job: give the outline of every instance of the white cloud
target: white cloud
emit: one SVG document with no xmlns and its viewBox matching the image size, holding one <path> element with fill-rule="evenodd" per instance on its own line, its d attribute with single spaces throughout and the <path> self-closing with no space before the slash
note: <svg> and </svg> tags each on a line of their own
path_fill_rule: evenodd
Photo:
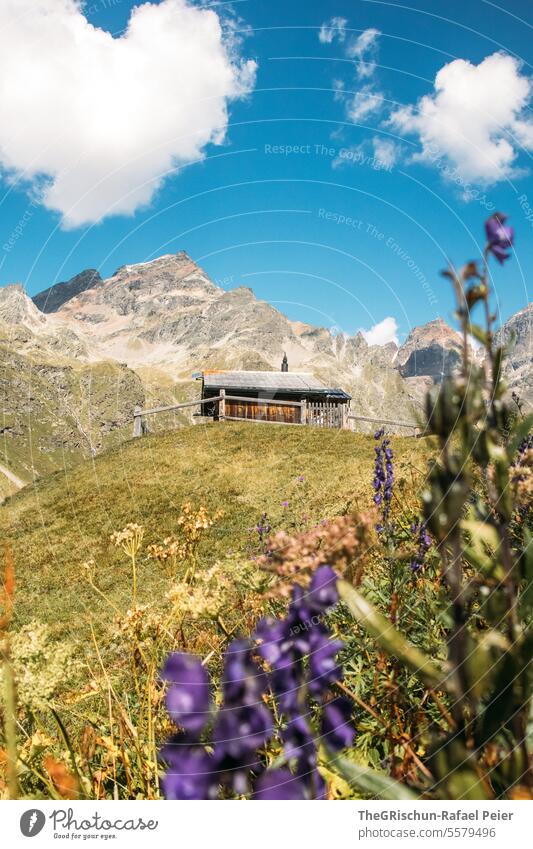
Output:
<svg viewBox="0 0 533 849">
<path fill-rule="evenodd" d="M 531 95 L 531 81 L 521 73 L 521 64 L 516 58 L 503 53 L 496 53 L 487 57 L 477 66 L 465 60 L 455 60 L 444 66 L 436 76 L 433 94 L 422 97 L 417 104 L 401 107 L 392 114 L 389 123 L 401 132 L 418 135 L 422 150 L 415 158 L 441 167 L 450 165 L 463 181 L 474 181 L 488 185 L 512 176 L 515 172 L 515 163 L 520 147 L 533 150 L 533 124 L 523 116 Z"/>
<path fill-rule="evenodd" d="M 368 28 L 355 38 L 347 45 L 346 54 L 348 57 L 358 61 L 357 76 L 362 79 L 370 77 L 375 73 L 378 46 L 378 42 L 381 32 L 374 28 Z"/>
<path fill-rule="evenodd" d="M 395 317 L 387 317 L 380 322 L 376 324 L 369 330 L 360 330 L 368 345 L 385 345 L 391 342 L 399 345 L 398 334 L 398 326 Z"/>
<path fill-rule="evenodd" d="M 82 0 L 0 0 L 0 165 L 12 177 L 25 179 L 47 208 L 60 212 L 66 227 L 96 222 L 111 214 L 131 214 L 151 200 L 170 169 L 203 158 L 207 143 L 222 144 L 228 125 L 228 101 L 244 96 L 254 86 L 256 63 L 240 59 L 238 42 L 231 35 L 226 41 L 217 12 L 194 5 L 186 0 L 164 0 L 133 7 L 126 32 L 119 38 L 92 26 L 82 14 Z"/>
<path fill-rule="evenodd" d="M 347 20 L 341 17 L 332 17 L 329 22 L 323 23 L 319 31 L 318 37 L 320 42 L 329 44 L 332 43 L 335 38 L 342 42 L 345 40 L 346 34 L 346 28 Z"/>
<path fill-rule="evenodd" d="M 392 140 L 375 136 L 372 141 L 374 153 L 374 157 L 377 162 L 381 163 L 383 169 L 388 170 L 392 169 L 398 159 L 399 151 L 397 144 Z"/>
<path fill-rule="evenodd" d="M 384 98 L 382 93 L 373 89 L 370 85 L 365 85 L 348 100 L 346 104 L 346 115 L 350 121 L 357 122 L 375 112 L 380 110 L 382 106 Z"/>
<path fill-rule="evenodd" d="M 347 93 L 344 81 L 337 79 L 333 79 L 334 99 L 344 104 L 346 117 L 351 121 L 356 123 L 370 115 L 381 110 L 384 100 L 384 96 L 369 78 L 373 75 L 376 68 L 376 61 L 380 31 L 374 28 L 369 28 L 356 37 L 352 38 L 346 45 L 344 52 L 347 57 L 356 61 L 356 78 L 369 80 L 353 93 Z M 334 21 L 341 21 L 342 25 L 340 41 L 344 41 L 346 35 L 345 26 L 347 22 L 343 19 L 333 18 L 328 24 L 324 24 L 319 34 L 319 40 L 331 42 L 336 35 L 331 27 Z"/>
</svg>

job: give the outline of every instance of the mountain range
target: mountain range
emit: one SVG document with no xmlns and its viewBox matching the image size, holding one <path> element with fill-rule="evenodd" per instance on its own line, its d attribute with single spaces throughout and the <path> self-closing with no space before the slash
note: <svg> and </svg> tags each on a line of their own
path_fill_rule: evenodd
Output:
<svg viewBox="0 0 533 849">
<path fill-rule="evenodd" d="M 133 406 L 169 402 L 197 397 L 198 387 L 191 375 L 206 368 L 277 369 L 286 351 L 291 369 L 310 371 L 330 385 L 342 387 L 353 396 L 352 408 L 363 415 L 412 420 L 420 417 L 425 390 L 460 363 L 461 337 L 441 319 L 413 329 L 403 345 L 370 346 L 361 333 L 349 336 L 291 320 L 244 286 L 225 292 L 183 251 L 142 263 L 122 266 L 107 280 L 92 268 L 29 299 L 20 283 L 0 288 L 0 333 L 3 458 L 4 465 L 25 480 L 95 454 L 130 437 Z M 504 323 L 498 336 L 516 341 L 505 366 L 507 382 L 527 404 L 533 403 L 532 303 Z M 170 426 L 169 415 L 150 423 L 155 427 Z"/>
</svg>

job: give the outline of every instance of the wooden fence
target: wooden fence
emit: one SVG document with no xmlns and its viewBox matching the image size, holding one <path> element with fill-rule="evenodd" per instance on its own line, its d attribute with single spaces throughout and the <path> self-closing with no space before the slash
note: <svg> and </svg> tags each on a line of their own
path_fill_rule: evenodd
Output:
<svg viewBox="0 0 533 849">
<path fill-rule="evenodd" d="M 244 421 L 259 423 L 282 424 L 292 426 L 308 426 L 343 429 L 351 429 L 349 421 L 359 421 L 405 428 L 412 430 L 414 438 L 421 435 L 421 427 L 417 423 L 350 415 L 345 404 L 337 405 L 330 402 L 301 402 L 227 395 L 223 389 L 219 395 L 215 397 L 146 409 L 136 406 L 134 412 L 133 435 L 138 438 L 147 432 L 145 418 L 151 415 L 194 407 L 202 407 L 206 405 L 217 405 L 215 417 L 219 420 Z"/>
<path fill-rule="evenodd" d="M 338 405 L 328 402 L 323 403 L 307 402 L 307 424 L 313 426 L 333 428 L 347 428 L 347 410 L 345 404 Z"/>
<path fill-rule="evenodd" d="M 146 433 L 147 429 L 145 421 L 145 417 L 150 415 L 198 406 L 210 403 L 219 402 L 223 401 L 223 394 L 212 398 L 199 400 L 177 404 L 157 407 L 144 410 L 139 406 L 136 406 L 134 410 L 133 437 L 139 437 Z"/>
<path fill-rule="evenodd" d="M 412 431 L 412 436 L 418 438 L 423 435 L 426 435 L 426 430 L 418 423 L 387 419 L 361 416 L 347 415 L 347 421 L 359 421 L 378 425 L 391 426 L 405 428 Z"/>
</svg>

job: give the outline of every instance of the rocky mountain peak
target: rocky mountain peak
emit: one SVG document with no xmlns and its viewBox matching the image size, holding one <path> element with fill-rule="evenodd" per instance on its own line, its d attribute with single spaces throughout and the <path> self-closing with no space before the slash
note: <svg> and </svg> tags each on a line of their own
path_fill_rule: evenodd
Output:
<svg viewBox="0 0 533 849">
<path fill-rule="evenodd" d="M 102 279 L 99 273 L 96 269 L 88 269 L 76 275 L 68 281 L 58 283 L 40 293 L 33 297 L 33 303 L 44 313 L 54 313 L 58 311 L 63 304 L 90 288 L 94 288 L 102 283 Z"/>
<path fill-rule="evenodd" d="M 460 335 L 447 324 L 441 317 L 424 325 L 413 328 L 409 334 L 405 343 L 399 349 L 396 361 L 403 377 L 414 377 L 427 376 L 437 381 L 441 380 L 443 375 L 455 370 L 459 364 L 461 356 L 462 341 Z"/>
<path fill-rule="evenodd" d="M 523 399 L 533 399 L 533 303 L 530 304 L 512 316 L 501 328 L 495 336 L 495 343 L 500 345 L 504 343 L 508 345 L 508 353 L 504 360 L 503 373 L 509 388 L 514 391 Z"/>
<path fill-rule="evenodd" d="M 183 311 L 210 301 L 221 291 L 183 250 L 177 254 L 169 254 L 148 261 L 122 266 L 99 286 L 82 292 L 62 305 L 58 313 L 67 318 L 82 322 L 104 325 L 113 322 L 117 330 L 121 323 L 116 317 L 132 317 L 145 323 L 157 317 L 164 321 L 177 310 Z"/>
<path fill-rule="evenodd" d="M 24 287 L 21 283 L 16 283 L 5 286 L 0 289 L 0 321 L 13 325 L 22 325 L 31 328 L 38 328 L 46 323 L 46 319 L 33 303 L 31 299 L 26 293 Z"/>
</svg>

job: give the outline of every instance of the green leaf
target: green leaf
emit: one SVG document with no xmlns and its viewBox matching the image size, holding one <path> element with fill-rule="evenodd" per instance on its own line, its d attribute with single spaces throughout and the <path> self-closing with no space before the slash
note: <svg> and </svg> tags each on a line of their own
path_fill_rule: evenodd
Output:
<svg viewBox="0 0 533 849">
<path fill-rule="evenodd" d="M 485 347 L 486 347 L 488 339 L 487 334 L 478 324 L 470 323 L 468 327 L 468 333 L 472 336 Z"/>
<path fill-rule="evenodd" d="M 524 613 L 533 610 L 533 537 L 530 531 L 524 527 L 524 541 L 523 550 L 520 559 L 523 582 L 519 598 L 520 605 Z"/>
<path fill-rule="evenodd" d="M 386 800 L 413 801 L 419 798 L 418 794 L 403 784 L 393 779 L 384 772 L 367 767 L 361 766 L 340 755 L 329 755 L 326 759 L 328 768 L 345 780 L 348 784 L 373 797 Z"/>
<path fill-rule="evenodd" d="M 480 521 L 470 518 L 461 521 L 461 528 L 468 533 L 469 541 L 464 548 L 464 556 L 470 564 L 483 573 L 497 580 L 503 580 L 505 576 L 505 571 L 495 556 L 500 549 L 501 541 L 496 528 L 487 521 Z M 474 512 L 470 510 L 468 516 Z"/>
<path fill-rule="evenodd" d="M 508 444 L 507 448 L 507 452 L 510 459 L 514 461 L 516 452 L 521 442 L 530 432 L 533 428 L 533 414 L 529 414 L 519 421 L 514 430 L 513 435 Z"/>
<path fill-rule="evenodd" d="M 396 657 L 402 661 L 430 687 L 451 690 L 451 684 L 446 679 L 446 671 L 438 666 L 420 650 L 414 646 L 381 614 L 358 592 L 347 581 L 339 580 L 337 584 L 340 597 L 345 603 L 356 620 L 361 623 L 387 653 Z"/>
</svg>

